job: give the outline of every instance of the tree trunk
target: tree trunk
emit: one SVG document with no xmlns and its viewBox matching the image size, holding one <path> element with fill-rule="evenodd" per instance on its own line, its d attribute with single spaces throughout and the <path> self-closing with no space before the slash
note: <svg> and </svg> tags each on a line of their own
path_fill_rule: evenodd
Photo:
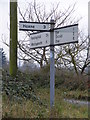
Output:
<svg viewBox="0 0 90 120">
<path fill-rule="evenodd" d="M 17 71 L 17 38 L 18 40 L 17 33 L 17 0 L 14 2 L 10 2 L 10 75 L 14 77 L 15 75 L 16 77 Z"/>
</svg>

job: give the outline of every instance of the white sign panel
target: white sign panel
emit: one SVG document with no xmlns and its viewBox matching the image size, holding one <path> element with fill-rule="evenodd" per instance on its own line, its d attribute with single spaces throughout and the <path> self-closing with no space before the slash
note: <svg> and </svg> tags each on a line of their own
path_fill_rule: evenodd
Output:
<svg viewBox="0 0 90 120">
<path fill-rule="evenodd" d="M 19 30 L 30 31 L 28 30 L 33 31 L 45 31 L 49 30 L 49 24 L 48 23 L 44 23 L 30 22 L 21 22 L 23 21 L 19 22 Z"/>
<path fill-rule="evenodd" d="M 54 31 L 54 45 L 56 45 L 65 44 L 78 42 L 78 25 L 76 24 L 77 25 L 65 26 L 67 27 L 58 28 L 55 30 Z"/>
<path fill-rule="evenodd" d="M 39 33 L 38 33 L 30 35 L 30 48 L 36 48 L 45 47 L 50 45 L 50 33 L 48 32 L 41 32 Z"/>
<path fill-rule="evenodd" d="M 90 0 L 88 3 L 88 34 L 90 38 Z"/>
</svg>

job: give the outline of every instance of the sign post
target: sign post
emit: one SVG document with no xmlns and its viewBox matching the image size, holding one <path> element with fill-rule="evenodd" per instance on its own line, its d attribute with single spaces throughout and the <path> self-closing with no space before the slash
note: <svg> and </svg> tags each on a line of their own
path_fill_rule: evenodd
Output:
<svg viewBox="0 0 90 120">
<path fill-rule="evenodd" d="M 35 48 L 46 47 L 50 45 L 50 32 L 38 32 L 40 33 L 35 33 L 34 35 L 34 33 L 30 35 L 30 47 L 31 49 Z"/>
<path fill-rule="evenodd" d="M 50 23 L 36 22 L 28 22 L 20 21 L 19 24 L 19 29 L 25 31 L 48 31 L 49 29 L 49 25 Z"/>
<path fill-rule="evenodd" d="M 59 28 L 54 28 L 55 22 L 54 24 L 54 19 L 53 21 L 51 18 L 50 23 L 44 23 L 28 22 L 22 22 L 21 20 L 19 24 L 20 28 L 18 29 L 25 31 L 39 31 L 41 32 L 33 33 L 30 35 L 30 48 L 33 49 L 37 48 L 50 46 L 50 105 L 51 111 L 54 105 L 55 88 L 55 68 L 54 64 L 55 66 L 54 55 L 54 46 L 59 45 L 73 43 L 77 43 L 78 41 L 78 24 L 72 25 L 67 26 Z"/>
<path fill-rule="evenodd" d="M 71 25 L 59 28 L 55 28 L 54 31 L 54 45 L 61 45 L 65 44 L 74 43 L 78 42 L 78 24 L 73 24 L 75 25 Z"/>
<path fill-rule="evenodd" d="M 55 85 L 55 73 L 54 60 L 54 20 L 51 19 L 50 24 L 51 22 L 50 29 L 51 29 L 50 36 L 50 46 L 51 44 L 50 49 L 50 107 L 51 109 L 54 105 L 54 99 L 55 89 L 54 91 L 55 87 L 54 89 Z"/>
</svg>

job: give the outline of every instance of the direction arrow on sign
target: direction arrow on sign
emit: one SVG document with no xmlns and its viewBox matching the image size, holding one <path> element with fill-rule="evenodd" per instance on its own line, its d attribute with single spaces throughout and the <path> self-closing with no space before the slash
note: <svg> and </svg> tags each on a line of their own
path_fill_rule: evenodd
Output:
<svg viewBox="0 0 90 120">
<path fill-rule="evenodd" d="M 72 25 L 64 27 L 58 28 L 54 30 L 54 45 L 61 45 L 59 44 L 63 45 L 62 44 L 74 43 L 78 42 L 78 24 L 74 24 L 76 25 Z"/>
<path fill-rule="evenodd" d="M 34 22 L 28 22 L 20 21 L 19 24 L 19 30 L 28 31 L 48 31 L 50 29 L 49 26 L 50 23 L 46 23 Z"/>
<path fill-rule="evenodd" d="M 35 48 L 46 47 L 50 45 L 50 33 L 48 32 L 41 32 L 39 33 L 34 33 L 30 35 L 30 48 L 34 48 L 33 49 Z"/>
</svg>

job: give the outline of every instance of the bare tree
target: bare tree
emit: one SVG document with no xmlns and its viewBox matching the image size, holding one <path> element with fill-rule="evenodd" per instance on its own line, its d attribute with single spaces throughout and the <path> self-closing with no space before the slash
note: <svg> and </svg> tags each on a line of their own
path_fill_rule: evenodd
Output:
<svg viewBox="0 0 90 120">
<path fill-rule="evenodd" d="M 89 56 L 89 49 L 88 49 L 89 47 L 87 35 L 86 38 L 83 34 L 82 36 L 80 31 L 79 39 L 79 43 L 77 44 L 73 44 L 61 46 L 62 50 L 61 50 L 57 48 L 56 51 L 58 53 L 56 57 L 56 61 L 57 67 L 60 63 L 63 67 L 67 67 L 69 70 L 70 66 L 71 68 L 73 67 L 75 71 L 77 74 L 77 76 L 80 72 L 82 75 L 85 71 L 85 70 L 90 63 Z"/>
<path fill-rule="evenodd" d="M 29 3 L 27 8 L 25 12 L 23 14 L 22 12 L 20 8 L 21 7 L 18 7 L 20 15 L 22 19 L 22 20 L 26 21 L 39 22 L 49 22 L 52 16 L 54 16 L 55 22 L 55 24 L 56 22 L 55 27 L 65 26 L 64 25 L 73 23 L 75 23 L 71 21 L 73 21 L 73 17 L 71 17 L 74 12 L 75 4 L 73 6 L 69 6 L 64 12 L 59 9 L 59 3 L 55 6 L 57 7 L 52 6 L 52 10 L 51 8 L 50 12 L 47 13 L 46 10 L 46 6 L 44 5 L 38 5 L 35 0 L 34 1 L 34 3 Z M 27 60 L 27 56 L 28 56 L 28 60 L 32 59 L 38 62 L 36 63 L 39 63 L 40 67 L 43 67 L 43 64 L 49 64 L 49 58 L 48 53 L 49 55 L 49 48 L 47 47 L 48 48 L 43 48 L 32 50 L 31 51 L 29 45 L 30 47 L 29 40 L 27 45 L 26 43 L 29 36 L 30 38 L 30 33 L 32 32 L 25 32 L 25 39 L 21 40 L 19 40 L 18 44 L 20 49 L 24 54 L 25 55 L 21 55 L 22 59 Z M 77 24 L 77 21 L 76 22 Z"/>
<path fill-rule="evenodd" d="M 47 9 L 45 5 L 37 4 L 35 0 L 33 1 L 35 2 L 28 3 L 28 5 L 24 13 L 22 11 L 18 5 L 18 7 L 20 16 L 20 20 L 24 21 L 37 22 L 49 22 L 52 16 L 53 16 L 56 24 L 55 23 L 55 28 L 57 27 L 61 27 L 70 24 L 78 23 L 81 18 L 77 19 L 76 16 L 74 18 L 75 5 L 69 6 L 65 11 L 61 11 L 59 6 L 59 2 L 56 6 L 52 6 L 52 9 L 48 12 L 47 13 Z M 80 70 L 82 75 L 83 74 L 85 70 L 85 69 L 88 65 L 90 63 L 88 59 L 89 59 L 88 50 L 88 46 L 87 37 L 82 36 L 82 34 L 80 30 L 79 32 L 79 41 L 81 42 L 74 44 L 66 45 L 55 47 L 55 61 L 56 67 L 60 68 L 61 67 L 67 67 L 68 69 L 73 67 L 73 68 L 77 74 L 78 74 Z M 20 37 L 18 43 L 19 52 L 18 54 L 18 58 L 25 61 L 29 61 L 28 62 L 32 60 L 36 62 L 42 67 L 46 64 L 49 64 L 49 51 L 50 51 L 49 47 L 44 48 L 40 48 L 31 50 L 30 47 L 30 40 L 29 42 L 30 34 L 33 32 L 31 31 L 27 31 L 25 32 L 20 32 Z M 86 55 L 83 55 L 84 54 Z"/>
</svg>

